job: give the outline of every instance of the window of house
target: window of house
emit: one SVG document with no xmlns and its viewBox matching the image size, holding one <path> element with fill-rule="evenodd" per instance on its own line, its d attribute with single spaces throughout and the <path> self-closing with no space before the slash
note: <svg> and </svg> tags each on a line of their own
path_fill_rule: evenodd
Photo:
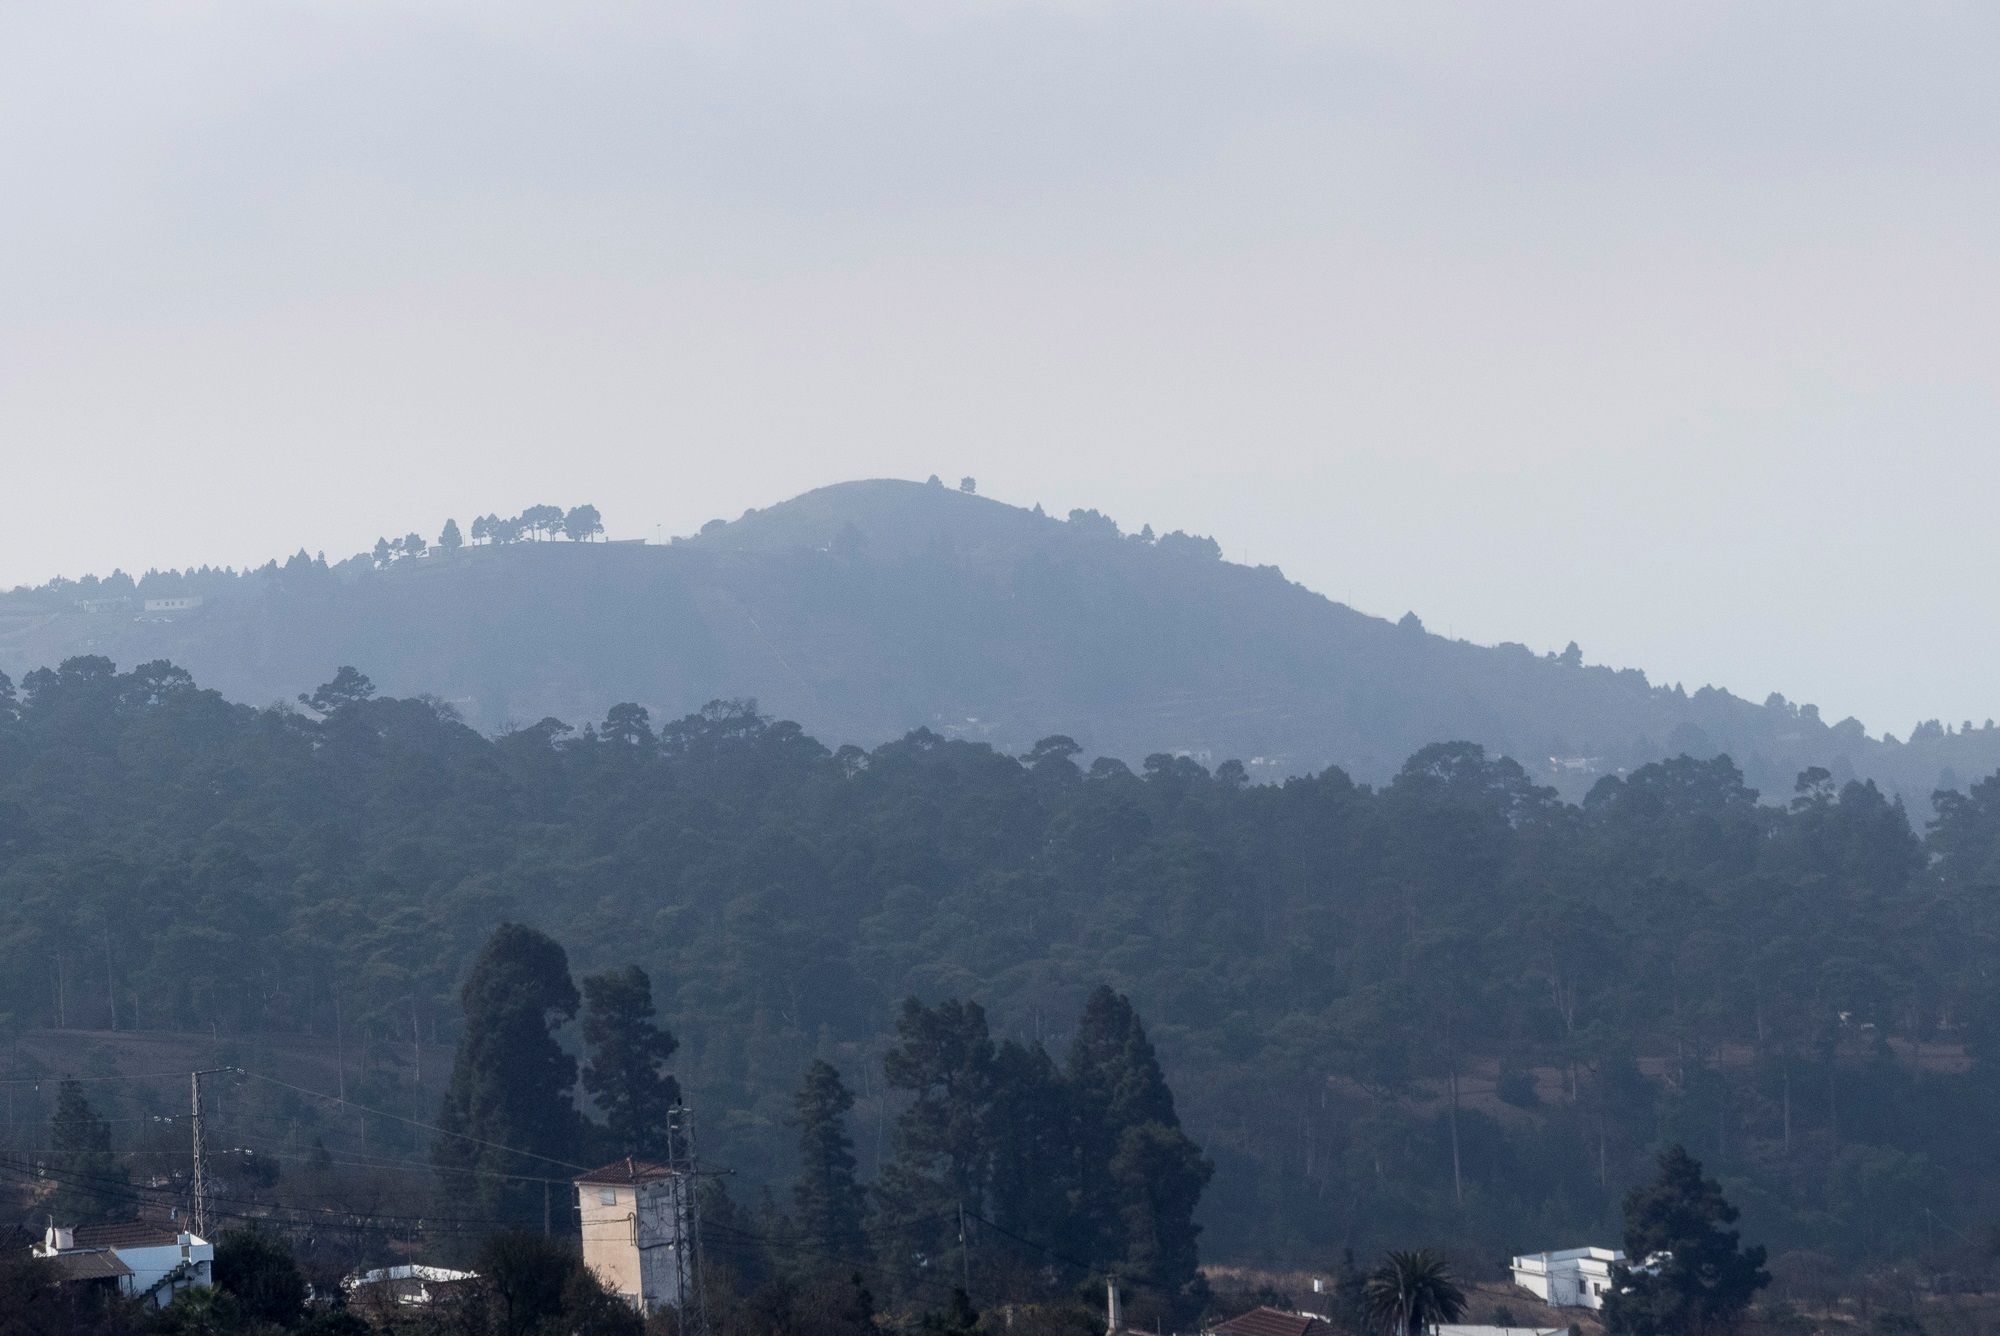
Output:
<svg viewBox="0 0 2000 1336">
<path fill-rule="evenodd" d="M 599 1200 L 602 1205 L 616 1205 L 617 1195 L 615 1190 L 607 1188 L 599 1191 Z"/>
</svg>

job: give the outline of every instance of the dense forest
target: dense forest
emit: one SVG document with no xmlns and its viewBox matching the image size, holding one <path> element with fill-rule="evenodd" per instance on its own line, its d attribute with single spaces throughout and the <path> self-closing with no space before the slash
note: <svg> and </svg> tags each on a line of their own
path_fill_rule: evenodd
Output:
<svg viewBox="0 0 2000 1336">
<path fill-rule="evenodd" d="M 1091 508 L 1056 517 L 941 485 L 879 480 L 831 486 L 664 543 L 589 542 L 603 526 L 595 507 L 546 504 L 377 542 L 373 551 L 330 562 L 303 552 L 244 572 L 204 568 L 57 581 L 0 595 L 0 668 L 15 675 L 86 652 L 130 663 L 169 658 L 230 698 L 259 706 L 312 689 L 335 663 L 361 664 L 387 693 L 439 695 L 479 730 L 495 734 L 551 715 L 578 722 L 635 701 L 660 719 L 691 713 L 713 698 L 751 696 L 819 736 L 873 747 L 918 726 L 1020 753 L 1052 733 L 1135 766 L 1155 751 L 1189 755 L 1212 766 L 1234 756 L 1260 781 L 1340 767 L 1361 782 L 1386 783 L 1415 750 L 1441 739 L 1465 739 L 1517 760 L 1538 780 L 1579 801 L 1597 780 L 1673 756 L 1730 754 L 1753 787 L 1782 796 L 1800 771 L 1819 765 L 1839 782 L 1868 778 L 1926 818 L 1931 795 L 2000 768 L 2000 730 L 1989 722 L 1921 720 L 1899 737 L 1776 695 L 1754 703 L 1714 686 L 1651 682 L 1640 668 L 1599 666 L 1580 647 L 1479 646 L 1432 633 L 1414 613 L 1395 621 L 1362 613 L 1288 580 L 1275 567 L 1232 564 L 1214 538 L 1122 525 Z M 145 600 L 198 598 L 202 604 L 148 615 Z"/>
<path fill-rule="evenodd" d="M 392 1055 L 413 1030 L 453 1043 L 463 974 L 496 922 L 519 919 L 560 937 L 580 973 L 640 964 L 679 1043 L 674 1072 L 743 1193 L 795 1171 L 789 1120 L 801 1073 L 823 1057 L 857 1082 L 856 1141 L 864 1178 L 877 1176 L 904 1096 L 872 1086 L 906 997 L 978 999 L 995 1037 L 1062 1047 L 1087 995 L 1108 983 L 1143 1013 L 1186 1126 L 1215 1168 L 1202 1200 L 1204 1257 L 1296 1263 L 1422 1238 L 1500 1253 L 1616 1236 L 1617 1203 L 1665 1142 L 1684 1143 L 1718 1174 L 1773 1257 L 1895 1258 L 1981 1234 L 2000 1182 L 1983 1115 L 1995 1092 L 1993 947 L 2000 928 L 2000 779 L 1943 796 L 1925 833 L 1873 787 L 1811 772 L 1764 804 L 1727 758 L 1677 758 L 1601 782 L 1576 805 L 1467 743 L 1426 747 L 1380 788 L 1333 770 L 1272 785 L 1247 783 L 1243 766 L 1155 755 L 1136 771 L 1054 736 L 1019 757 L 921 730 L 872 750 L 828 746 L 739 702 L 661 724 L 628 704 L 577 730 L 554 719 L 487 739 L 434 699 L 385 699 L 349 669 L 291 708 L 235 706 L 165 662 L 126 670 L 82 657 L 0 689 L 0 1011 L 15 1034 L 50 1027 L 186 1031 L 268 1049 L 333 1040 L 370 1053 L 369 1099 L 429 1119 L 437 1107 Z"/>
</svg>

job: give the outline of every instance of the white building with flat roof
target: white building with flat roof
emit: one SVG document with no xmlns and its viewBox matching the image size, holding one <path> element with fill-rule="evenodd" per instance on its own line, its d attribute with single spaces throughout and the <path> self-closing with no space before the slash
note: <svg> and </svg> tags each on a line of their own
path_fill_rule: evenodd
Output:
<svg viewBox="0 0 2000 1336">
<path fill-rule="evenodd" d="M 1604 1295 L 1611 1289 L 1611 1266 L 1625 1263 L 1625 1255 L 1620 1251 L 1595 1247 L 1578 1248 L 1516 1256 L 1511 1261 L 1512 1276 L 1515 1283 L 1551 1307 L 1579 1307 L 1595 1310 L 1603 1308 Z"/>
</svg>

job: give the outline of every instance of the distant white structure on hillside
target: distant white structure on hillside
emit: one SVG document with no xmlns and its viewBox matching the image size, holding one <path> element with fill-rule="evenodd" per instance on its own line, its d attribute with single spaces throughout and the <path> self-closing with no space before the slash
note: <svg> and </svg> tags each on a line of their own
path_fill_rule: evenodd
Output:
<svg viewBox="0 0 2000 1336">
<path fill-rule="evenodd" d="M 478 1280 L 477 1273 L 415 1264 L 375 1269 L 346 1277 L 341 1283 L 353 1307 L 369 1311 L 387 1312 L 396 1308 L 431 1305 L 468 1282 Z"/>
<path fill-rule="evenodd" d="M 203 600 L 200 596 L 187 596 L 170 598 L 148 599 L 144 601 L 143 610 L 147 615 L 171 614 L 194 610 L 202 606 Z"/>
<path fill-rule="evenodd" d="M 1552 1307 L 1581 1307 L 1597 1311 L 1603 1307 L 1604 1296 L 1611 1288 L 1610 1267 L 1626 1262 L 1622 1251 L 1593 1247 L 1579 1248 L 1517 1256 L 1511 1260 L 1513 1282 Z"/>
</svg>

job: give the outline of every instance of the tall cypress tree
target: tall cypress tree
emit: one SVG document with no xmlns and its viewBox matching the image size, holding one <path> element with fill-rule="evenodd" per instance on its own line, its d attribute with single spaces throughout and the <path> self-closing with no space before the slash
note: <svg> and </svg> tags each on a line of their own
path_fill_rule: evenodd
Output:
<svg viewBox="0 0 2000 1336">
<path fill-rule="evenodd" d="M 794 1098 L 794 1113 L 789 1121 L 799 1132 L 800 1171 L 793 1188 L 794 1223 L 804 1243 L 811 1248 L 813 1265 L 820 1269 L 863 1256 L 866 1245 L 864 1231 L 865 1193 L 857 1179 L 854 1149 L 844 1121 L 855 1100 L 834 1067 L 823 1060 L 813 1062 Z"/>
<path fill-rule="evenodd" d="M 1128 997 L 1102 983 L 1088 996 L 1069 1055 L 1069 1076 L 1084 1107 L 1094 1113 L 1102 1124 L 1117 1129 L 1152 1121 L 1178 1127 L 1173 1098 L 1143 1025 Z"/>
<path fill-rule="evenodd" d="M 658 1025 L 649 975 L 637 965 L 586 977 L 583 987 L 585 1006 L 582 1034 L 589 1058 L 582 1071 L 582 1085 L 603 1112 L 612 1153 L 660 1157 L 666 1153 L 669 1112 L 681 1101 L 676 1078 L 662 1069 L 679 1045 L 671 1032 Z"/>
<path fill-rule="evenodd" d="M 1069 1056 L 1068 1079 L 1076 1103 L 1080 1178 L 1078 1227 L 1092 1236 L 1088 1255 L 1131 1279 L 1172 1295 L 1182 1293 L 1197 1282 L 1194 1209 L 1213 1169 L 1181 1129 L 1171 1093 L 1140 1018 L 1127 997 L 1102 984 L 1088 997 Z"/>
<path fill-rule="evenodd" d="M 88 1224 L 132 1212 L 128 1196 L 129 1174 L 112 1151 L 109 1123 L 90 1105 L 81 1083 L 71 1077 L 61 1081 L 52 1121 L 49 1165 L 57 1186 L 49 1210 L 59 1225 Z"/>
<path fill-rule="evenodd" d="M 558 1176 L 578 1151 L 581 1123 L 572 1099 L 577 1065 L 557 1044 L 552 1031 L 575 1015 L 580 1001 L 562 947 L 544 934 L 520 924 L 504 923 L 490 936 L 461 990 L 465 1025 L 438 1120 L 444 1134 L 433 1145 L 433 1160 L 448 1196 L 460 1207 L 477 1209 L 494 1219 L 539 1226 L 548 1197 L 543 1180 Z"/>
</svg>

